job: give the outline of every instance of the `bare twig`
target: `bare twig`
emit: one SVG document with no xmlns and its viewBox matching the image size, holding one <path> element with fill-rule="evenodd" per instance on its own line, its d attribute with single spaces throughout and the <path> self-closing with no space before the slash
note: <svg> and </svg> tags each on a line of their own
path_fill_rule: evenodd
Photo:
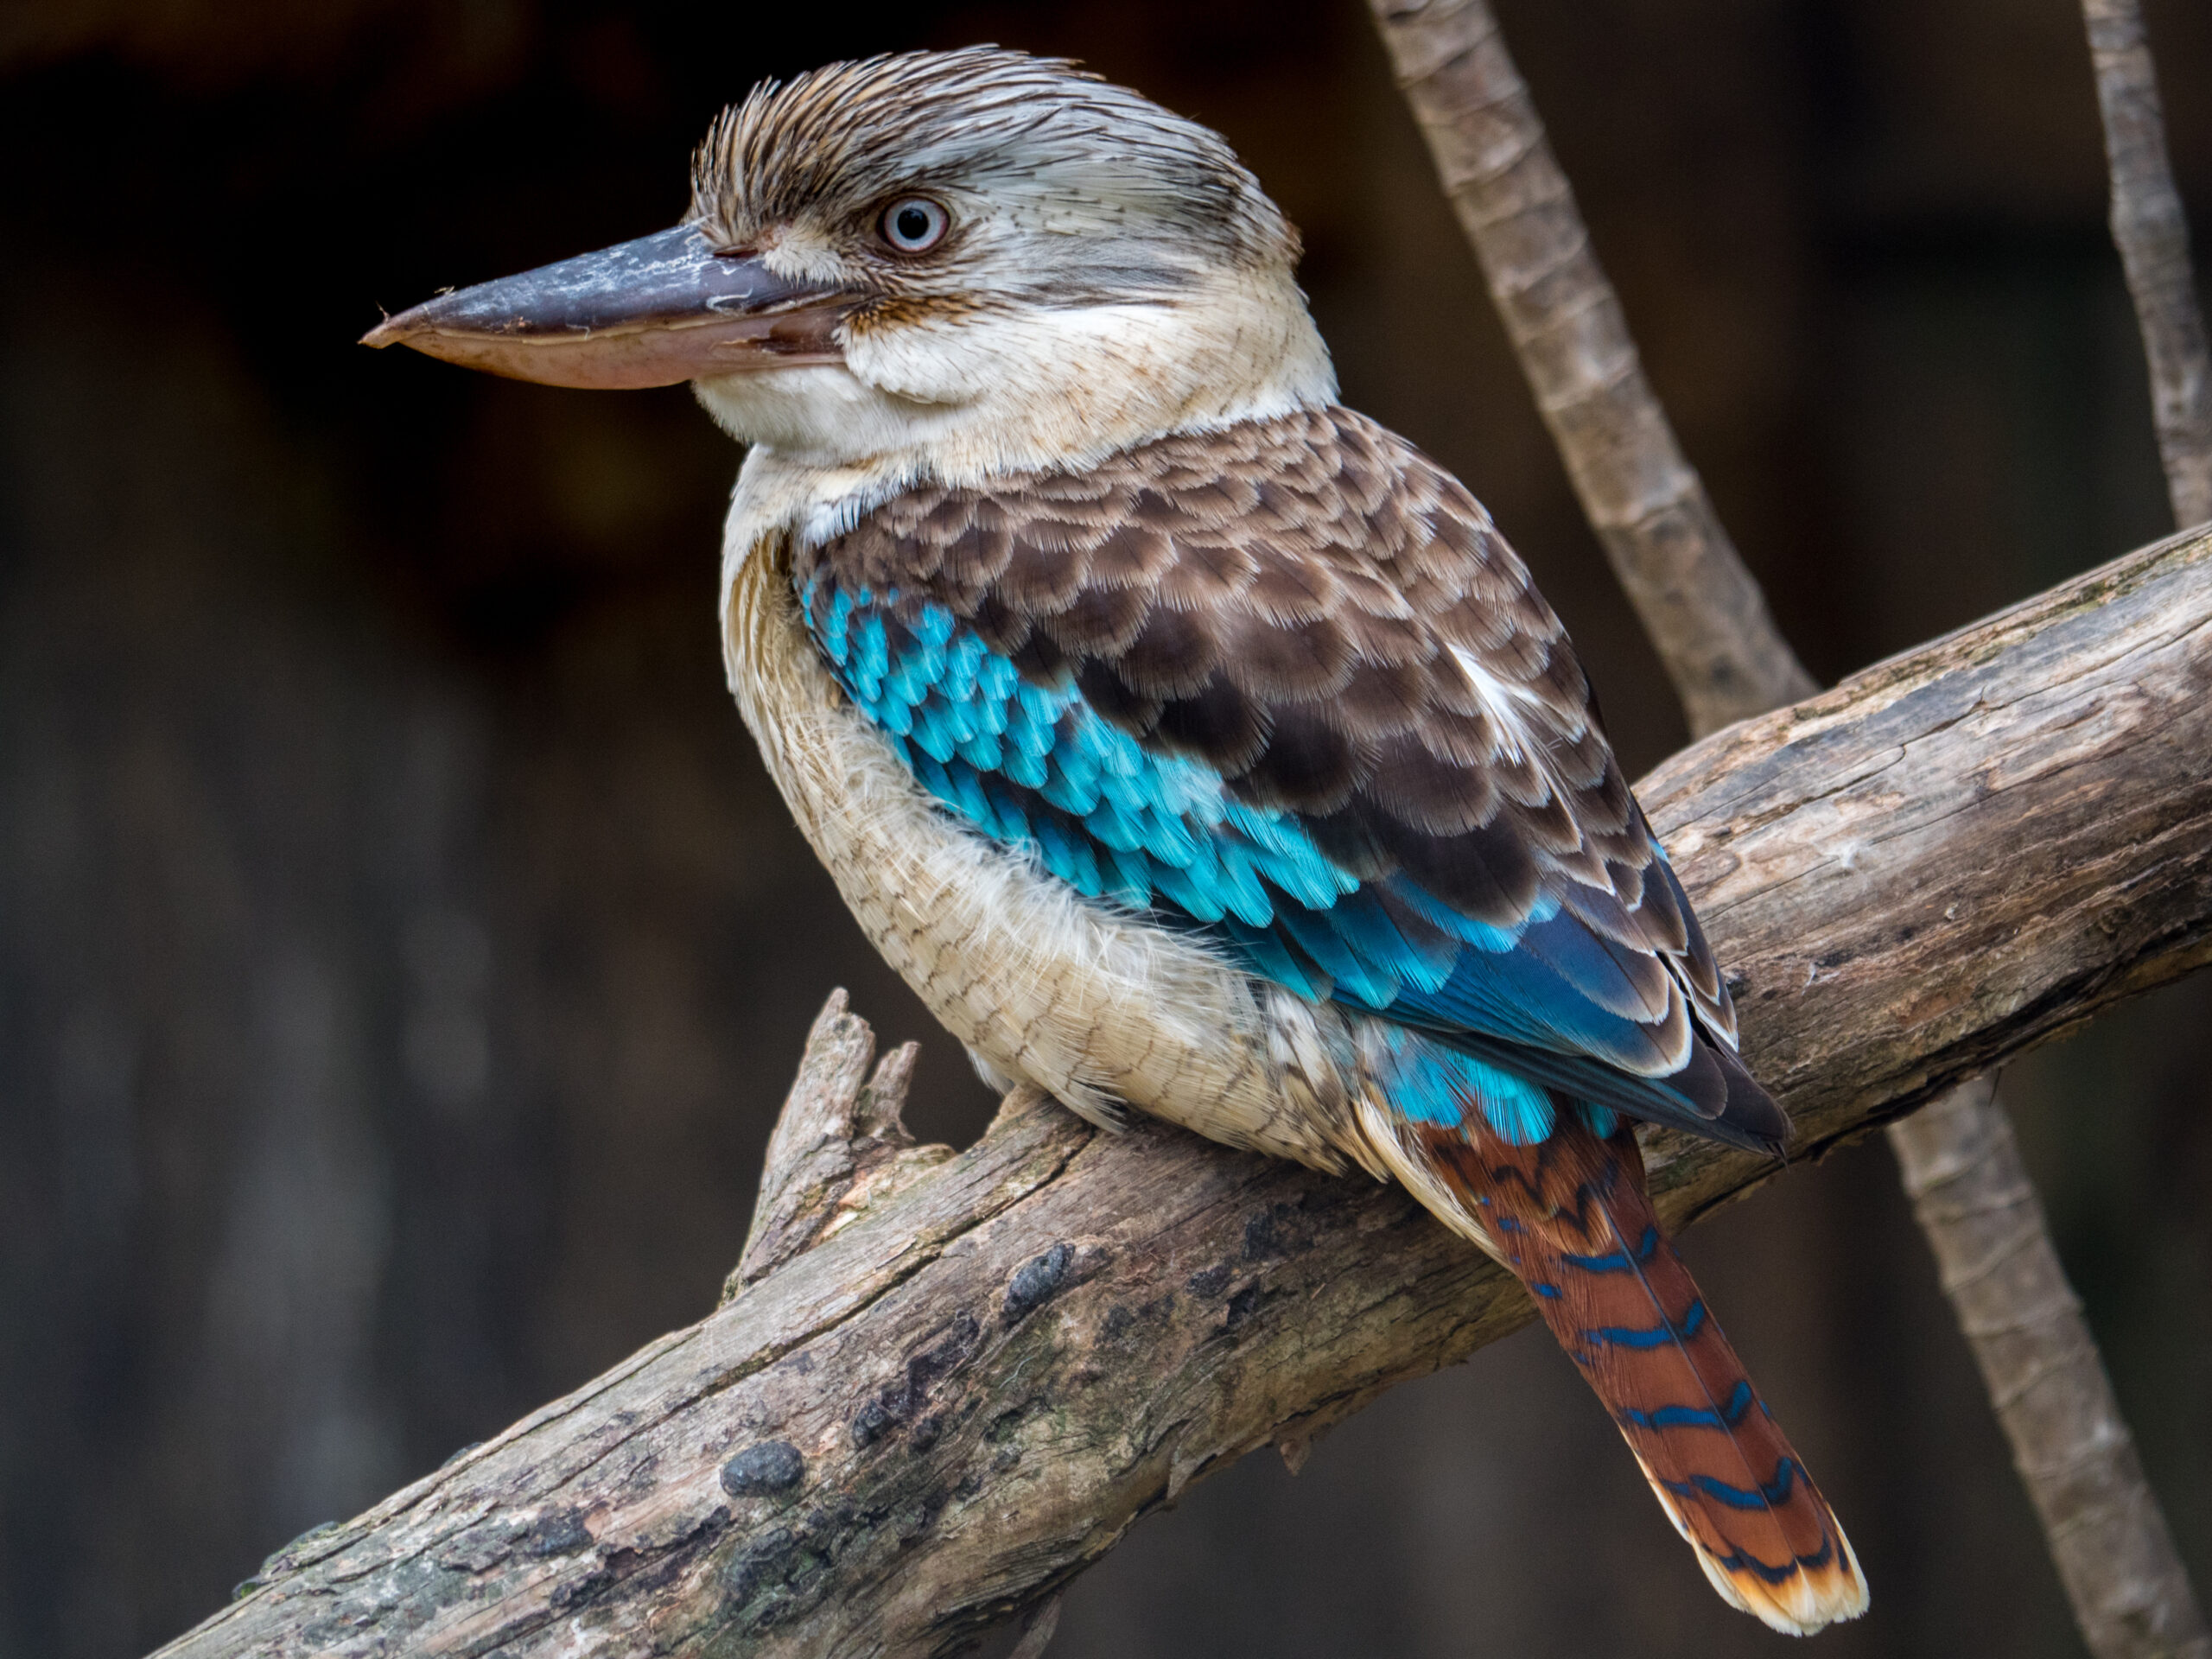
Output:
<svg viewBox="0 0 2212 1659">
<path fill-rule="evenodd" d="M 1943 1283 L 1980 1368 L 2091 1652 L 2101 1659 L 2209 1659 L 2212 1643 L 2094 1344 L 2087 1340 L 2079 1305 L 2052 1250 L 2037 1198 L 2021 1162 L 2006 1115 L 1993 1107 L 1994 1077 L 1985 1076 L 1890 1128 L 1916 1212 L 1936 1252 Z"/>
<path fill-rule="evenodd" d="M 1762 592 L 1737 553 L 1644 376 L 1616 294 L 1599 264 L 1566 177 L 1553 156 L 1527 87 L 1509 56 L 1486 0 L 1370 0 L 1386 47 L 1588 518 L 1675 683 L 1694 735 L 1811 694 L 1817 688 L 1773 624 Z"/>
<path fill-rule="evenodd" d="M 2110 178 L 2110 226 L 2122 259 L 2148 361 L 2155 426 L 2176 523 L 2184 527 L 2212 519 L 2212 359 L 2194 284 L 2185 214 L 2171 169 L 2154 66 L 2138 0 L 2082 0 L 2102 118 Z"/>
<path fill-rule="evenodd" d="M 1025 1618 L 1020 1637 L 1008 1659 L 1041 1659 L 1058 1629 L 1063 1605 L 1062 1596 L 1056 1594 L 1033 1606 Z"/>
<path fill-rule="evenodd" d="M 1453 1360 L 1527 1319 L 1527 1298 L 1398 1191 L 1220 1148 L 1154 1123 L 1103 1136 L 1068 1114 L 1014 1101 L 981 1141 L 795 1257 L 695 1327 L 671 1335 L 359 1517 L 279 1554 L 248 1595 L 165 1651 L 173 1659 L 297 1659 L 333 1651 L 507 1655 L 914 1655 L 943 1651 L 1049 1597 L 1143 1514 L 1248 1451 L 1308 1439 L 1396 1382 Z M 2137 991 L 2212 961 L 2212 533 L 2147 550 L 1786 711 L 1737 726 L 1669 762 L 1639 789 L 1751 1010 L 1749 1058 L 1786 1102 L 1811 1157 Z M 1656 1196 L 1670 1226 L 1685 1224 L 1774 1173 L 1771 1160 L 1662 1134 L 1649 1139 Z"/>
<path fill-rule="evenodd" d="M 2095 1659 L 2212 1659 L 2212 1638 L 2086 1321 L 2049 1236 L 2046 1217 L 2020 1157 L 1993 1073 L 1967 1082 L 1886 1131 L 1961 1331 L 1974 1353 L 2085 1643 Z"/>
<path fill-rule="evenodd" d="M 1694 732 L 1802 695 L 1808 680 L 1787 650 L 1642 378 L 1618 302 L 1589 251 L 1589 238 L 1485 0 L 1370 0 L 1397 71 L 1592 523 L 1614 550 L 1607 514 L 1654 494 L 1653 477 L 1686 477 L 1691 505 L 1614 564 L 1679 689 Z M 2077 1420 L 2021 1410 L 1991 1375 L 1992 1402 L 2005 1428 L 2081 1627 L 2099 1658 L 2171 1650 L 2099 1643 L 2204 1628 L 2156 1499 L 2141 1471 L 2088 1328 L 2065 1282 L 1991 1077 L 1969 1080 L 1922 1116 L 1890 1130 L 1909 1187 L 1916 1165 L 1936 1157 L 1952 1168 L 1972 1154 L 1994 1161 L 1960 1175 L 1979 1186 L 2018 1187 L 2024 1199 L 2014 1216 L 2028 1255 L 2047 1267 L 2056 1294 L 2034 1300 L 2042 1285 L 2009 1275 L 1981 1286 L 1975 1315 L 1957 1306 L 1971 1344 L 1980 1319 L 2019 1331 L 2005 1350 L 2012 1374 L 2095 1378 L 2069 1393 Z M 2212 378 L 2190 276 L 2185 226 L 2167 166 L 2156 90 L 2135 0 L 2085 0 L 2113 167 L 2113 213 L 2152 362 L 2160 441 L 2179 523 L 2212 518 Z M 2119 1449 L 2101 1469 L 2117 1496 L 2095 1527 L 2082 1526 L 2077 1504 L 2054 1506 L 2032 1471 L 2068 1458 L 2083 1438 Z M 1770 665 L 1769 683 L 1736 682 L 1740 698 L 1725 705 L 1694 696 L 1713 657 Z M 1916 1209 L 1940 1261 L 1949 1245 L 1929 1207 Z"/>
</svg>

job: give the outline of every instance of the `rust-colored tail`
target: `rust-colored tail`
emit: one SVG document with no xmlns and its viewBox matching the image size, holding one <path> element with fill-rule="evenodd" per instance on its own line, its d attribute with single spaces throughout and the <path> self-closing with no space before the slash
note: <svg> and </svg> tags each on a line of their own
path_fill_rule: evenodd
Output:
<svg viewBox="0 0 2212 1659">
<path fill-rule="evenodd" d="M 1658 1229 L 1632 1132 L 1604 1140 L 1565 1111 L 1554 1133 L 1537 1145 L 1513 1146 L 1482 1129 L 1415 1131 L 1437 1184 L 1459 1200 L 1531 1292 L 1545 1320 L 1615 1420 L 1658 1497 L 1722 1598 L 1784 1633 L 1806 1634 L 1865 1611 L 1868 1593 L 1847 1537 L 1790 1445 L 1765 1408 L 1681 1261 Z"/>
</svg>

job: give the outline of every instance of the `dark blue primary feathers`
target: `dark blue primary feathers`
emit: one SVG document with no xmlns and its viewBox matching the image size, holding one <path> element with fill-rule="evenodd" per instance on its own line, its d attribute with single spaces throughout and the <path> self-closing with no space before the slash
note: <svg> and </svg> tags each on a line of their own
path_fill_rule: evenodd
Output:
<svg viewBox="0 0 2212 1659">
<path fill-rule="evenodd" d="M 1405 1030 L 1390 1101 L 1412 1120 L 1452 1126 L 1470 1103 L 1510 1141 L 1543 1140 L 1554 1118 L 1548 1086 L 1599 1109 L 1665 1121 L 1755 1147 L 1777 1145 L 1787 1125 L 1732 1055 L 1733 1015 L 1694 916 L 1602 739 L 1562 630 L 1471 495 L 1405 443 L 1355 414 L 1331 410 L 1153 443 L 1084 474 L 1010 479 L 982 490 L 918 489 L 799 560 L 793 574 L 808 626 L 839 681 L 935 797 L 983 833 L 1034 853 L 1077 890 L 1212 937 L 1265 976 L 1301 995 L 1376 1013 Z"/>
</svg>

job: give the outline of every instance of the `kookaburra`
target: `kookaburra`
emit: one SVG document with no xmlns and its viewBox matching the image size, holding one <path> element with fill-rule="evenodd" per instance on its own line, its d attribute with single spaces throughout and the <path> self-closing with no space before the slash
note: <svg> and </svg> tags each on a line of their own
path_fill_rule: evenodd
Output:
<svg viewBox="0 0 2212 1659">
<path fill-rule="evenodd" d="M 505 375 L 568 386 L 642 388 L 683 382 L 747 451 L 726 524 L 721 613 L 729 683 L 771 773 L 862 928 L 995 1083 L 1026 1079 L 1102 1122 L 1137 1108 L 1230 1144 L 1402 1182 L 1430 1211 L 1515 1272 L 1618 1426 L 1719 1593 L 1782 1631 L 1811 1631 L 1866 1605 L 1853 1550 L 1655 1222 L 1631 1119 L 1772 1150 L 1788 1123 L 1738 1058 L 1731 998 L 1686 898 L 1611 753 L 1563 627 L 1473 495 L 1408 442 L 1338 404 L 1332 365 L 1294 280 L 1297 233 L 1219 136 L 1063 62 L 979 48 L 872 58 L 762 86 L 716 123 L 696 154 L 690 215 L 664 233 L 429 301 L 366 336 Z"/>
</svg>

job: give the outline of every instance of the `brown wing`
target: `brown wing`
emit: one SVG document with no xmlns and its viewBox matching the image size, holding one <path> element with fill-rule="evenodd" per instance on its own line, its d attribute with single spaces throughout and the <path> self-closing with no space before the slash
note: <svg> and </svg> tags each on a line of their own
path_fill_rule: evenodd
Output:
<svg viewBox="0 0 2212 1659">
<path fill-rule="evenodd" d="M 1023 475 L 979 487 L 913 489 L 800 560 L 797 580 L 894 600 L 893 617 L 941 607 L 1037 686 L 1076 687 L 1090 710 L 1153 753 L 1203 762 L 1243 807 L 1294 817 L 1330 861 L 1358 879 L 1369 935 L 1376 907 L 1416 956 L 1444 939 L 1483 944 L 1443 985 L 1408 984 L 1383 1013 L 1429 1028 L 1675 1082 L 1706 1119 L 1739 1105 L 1764 1140 L 1781 1120 L 1732 1060 L 1733 1015 L 1709 951 L 1611 752 L 1563 626 L 1470 492 L 1408 443 L 1356 413 L 1333 408 L 1161 440 L 1079 474 Z M 1279 930 L 1289 947 L 1325 958 L 1309 915 L 1289 915 Z M 1336 931 L 1353 938 L 1350 906 Z"/>
</svg>

